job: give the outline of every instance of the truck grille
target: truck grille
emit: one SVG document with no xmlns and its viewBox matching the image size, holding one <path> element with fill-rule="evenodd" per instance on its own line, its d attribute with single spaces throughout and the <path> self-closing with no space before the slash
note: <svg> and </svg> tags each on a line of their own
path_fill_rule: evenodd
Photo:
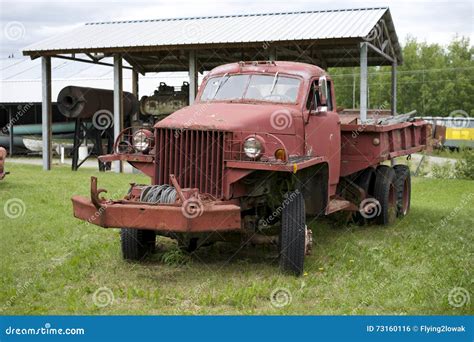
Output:
<svg viewBox="0 0 474 342">
<path fill-rule="evenodd" d="M 158 174 L 157 175 L 158 184 L 170 184 L 169 174 L 174 174 L 182 188 L 198 188 L 200 192 L 210 194 L 218 198 L 223 197 L 224 147 L 224 132 L 214 131 L 186 130 L 165 128 L 157 128 L 157 145 L 156 158 Z"/>
</svg>

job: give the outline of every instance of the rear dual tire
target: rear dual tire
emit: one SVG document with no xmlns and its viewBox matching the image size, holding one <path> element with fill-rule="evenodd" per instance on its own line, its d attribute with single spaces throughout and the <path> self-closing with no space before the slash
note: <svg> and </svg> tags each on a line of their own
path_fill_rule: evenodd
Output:
<svg viewBox="0 0 474 342">
<path fill-rule="evenodd" d="M 378 203 L 378 214 L 375 218 L 375 222 L 380 225 L 389 225 L 394 223 L 397 217 L 397 199 L 396 178 L 396 174 L 393 168 L 385 165 L 380 165 L 377 169 L 374 190 L 374 197 Z"/>
<path fill-rule="evenodd" d="M 396 176 L 396 182 L 395 180 L 397 195 L 397 217 L 401 218 L 405 216 L 409 213 L 411 202 L 411 175 L 408 166 L 404 165 L 395 165 L 394 169 Z"/>
<path fill-rule="evenodd" d="M 356 218 L 360 216 L 365 220 L 358 220 L 362 222 L 372 221 L 380 225 L 388 225 L 392 224 L 399 218 L 406 216 L 410 210 L 411 192 L 411 178 L 409 168 L 405 165 L 395 165 L 393 168 L 385 165 L 379 165 L 375 172 L 375 180 L 372 192 L 372 198 L 367 198 L 365 203 L 367 203 L 356 216 Z M 366 210 L 365 215 L 362 210 Z"/>
</svg>

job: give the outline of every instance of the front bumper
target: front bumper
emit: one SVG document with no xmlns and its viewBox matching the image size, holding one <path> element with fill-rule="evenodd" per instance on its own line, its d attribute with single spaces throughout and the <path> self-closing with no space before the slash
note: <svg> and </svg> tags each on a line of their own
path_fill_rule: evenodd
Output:
<svg viewBox="0 0 474 342">
<path fill-rule="evenodd" d="M 98 195 L 105 190 L 97 189 L 95 178 L 91 184 L 91 199 L 81 196 L 72 196 L 74 217 L 105 228 L 130 228 L 174 232 L 188 232 L 186 233 L 241 230 L 241 218 L 240 207 L 232 203 L 219 201 L 209 201 L 202 203 L 198 210 L 189 214 L 181 203 L 169 204 L 151 204 L 124 200 L 114 201 L 99 199 Z"/>
</svg>

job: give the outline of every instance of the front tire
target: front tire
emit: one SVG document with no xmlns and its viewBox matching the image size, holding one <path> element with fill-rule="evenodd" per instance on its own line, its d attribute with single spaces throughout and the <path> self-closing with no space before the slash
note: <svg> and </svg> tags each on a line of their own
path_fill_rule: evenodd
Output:
<svg viewBox="0 0 474 342">
<path fill-rule="evenodd" d="M 178 247 L 182 250 L 187 252 L 190 253 L 194 252 L 198 247 L 198 238 L 192 238 L 190 239 L 178 239 Z"/>
<path fill-rule="evenodd" d="M 282 205 L 283 209 L 282 214 L 280 238 L 280 263 L 280 268 L 283 272 L 292 274 L 298 276 L 302 275 L 304 266 L 304 261 L 306 246 L 306 235 L 305 214 L 304 199 L 302 193 L 299 191 L 288 192 Z"/>
<path fill-rule="evenodd" d="M 151 230 L 132 229 L 128 228 L 121 228 L 121 246 L 123 259 L 127 260 L 136 261 L 142 260 L 147 254 L 152 253 L 155 247 L 156 240 L 156 236 L 155 231 Z"/>
</svg>

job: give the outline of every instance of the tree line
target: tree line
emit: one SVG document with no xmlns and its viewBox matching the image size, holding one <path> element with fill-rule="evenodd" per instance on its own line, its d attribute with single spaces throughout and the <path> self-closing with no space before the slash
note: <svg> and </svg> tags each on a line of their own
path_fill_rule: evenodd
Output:
<svg viewBox="0 0 474 342">
<path fill-rule="evenodd" d="M 456 37 L 445 47 L 438 44 L 429 44 L 425 42 L 418 42 L 414 37 L 409 37 L 402 48 L 404 57 L 403 64 L 398 66 L 397 73 L 397 113 L 404 113 L 414 110 L 421 116 L 447 116 L 454 111 L 464 111 L 470 116 L 474 116 L 474 48 L 467 37 Z M 334 81 L 338 106 L 346 108 L 359 108 L 359 92 L 360 78 L 359 67 L 355 68 L 332 68 L 328 70 Z M 369 89 L 369 108 L 390 108 L 391 66 L 382 66 L 380 67 L 369 67 L 368 85 Z"/>
</svg>

